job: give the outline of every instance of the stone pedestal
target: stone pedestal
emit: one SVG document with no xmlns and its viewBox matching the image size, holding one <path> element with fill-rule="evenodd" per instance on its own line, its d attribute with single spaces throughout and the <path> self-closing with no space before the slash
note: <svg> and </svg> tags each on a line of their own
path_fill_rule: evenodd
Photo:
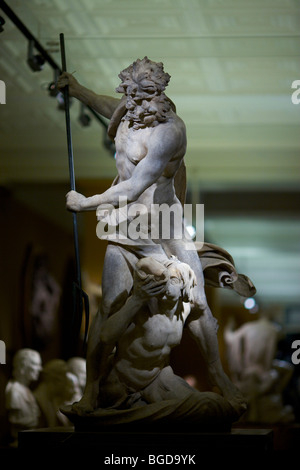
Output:
<svg viewBox="0 0 300 470">
<path fill-rule="evenodd" d="M 76 431 L 72 428 L 49 428 L 20 432 L 19 437 L 19 450 L 34 451 L 38 449 L 49 454 L 53 450 L 75 451 L 86 450 L 88 455 L 90 451 L 96 451 L 99 459 L 104 463 L 109 463 L 108 459 L 119 459 L 127 457 L 138 457 L 140 462 L 148 462 L 149 456 L 168 456 L 169 460 L 178 456 L 194 456 L 194 461 L 199 464 L 203 453 L 209 453 L 213 456 L 225 453 L 235 455 L 242 453 L 246 456 L 258 452 L 268 452 L 273 450 L 273 432 L 269 429 L 233 429 L 229 432 L 204 433 L 156 432 L 96 432 Z M 123 463 L 119 461 L 113 463 Z"/>
</svg>

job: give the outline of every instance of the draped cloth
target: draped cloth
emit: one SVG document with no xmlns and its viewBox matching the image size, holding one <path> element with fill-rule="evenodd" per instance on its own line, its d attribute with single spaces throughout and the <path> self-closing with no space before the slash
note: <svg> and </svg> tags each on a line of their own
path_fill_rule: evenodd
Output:
<svg viewBox="0 0 300 470">
<path fill-rule="evenodd" d="M 208 243 L 203 243 L 195 242 L 195 246 L 199 256 L 203 271 L 206 286 L 208 286 L 232 289 L 239 295 L 243 297 L 251 297 L 256 293 L 256 289 L 251 280 L 246 275 L 238 273 L 232 256 L 224 249 L 216 245 Z"/>
<path fill-rule="evenodd" d="M 125 409 L 98 409 L 84 416 L 80 416 L 76 413 L 72 411 L 70 406 L 63 409 L 62 410 L 74 424 L 76 430 L 104 430 L 107 432 L 113 430 L 127 430 L 164 431 L 181 432 L 189 430 L 202 431 L 227 431 L 231 429 L 231 424 L 239 418 L 238 415 L 228 401 L 221 396 L 213 392 L 200 392 L 196 391 L 185 399 L 175 399 L 163 400 L 156 403 L 146 404 L 140 407 Z"/>
<path fill-rule="evenodd" d="M 201 392 L 189 386 L 182 378 L 175 375 L 171 367 L 167 366 L 160 373 L 148 386 L 137 392 L 127 390 L 128 394 L 124 401 L 120 401 L 113 406 L 99 409 L 80 417 L 69 409 L 68 416 L 78 429 L 88 427 L 88 429 L 106 429 L 127 428 L 160 430 L 182 431 L 185 426 L 190 430 L 194 423 L 198 430 L 223 430 L 228 429 L 233 421 L 237 420 L 239 416 L 228 400 L 215 392 Z"/>
</svg>

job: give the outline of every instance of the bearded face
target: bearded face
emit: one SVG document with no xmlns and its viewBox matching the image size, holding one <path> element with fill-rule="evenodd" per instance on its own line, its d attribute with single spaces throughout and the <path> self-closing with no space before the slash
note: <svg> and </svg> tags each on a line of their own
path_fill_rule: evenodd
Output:
<svg viewBox="0 0 300 470">
<path fill-rule="evenodd" d="M 153 127 L 167 119 L 167 114 L 170 109 L 170 104 L 163 91 L 169 82 L 170 76 L 163 71 L 163 64 L 150 61 L 146 56 L 143 60 L 138 60 L 121 72 L 119 76 L 122 81 L 120 85 L 115 91 L 123 93 L 127 96 L 127 100 L 126 104 L 127 112 L 123 119 L 129 121 L 131 126 L 135 129 L 147 127 Z"/>
<path fill-rule="evenodd" d="M 156 96 L 151 99 L 138 99 L 134 96 L 131 95 L 127 97 L 126 109 L 127 107 L 127 112 L 122 120 L 128 120 L 133 128 L 136 129 L 148 127 L 153 127 L 157 125 L 161 122 L 166 121 L 167 117 L 167 113 L 170 109 L 170 105 L 166 100 L 164 96 Z"/>
</svg>

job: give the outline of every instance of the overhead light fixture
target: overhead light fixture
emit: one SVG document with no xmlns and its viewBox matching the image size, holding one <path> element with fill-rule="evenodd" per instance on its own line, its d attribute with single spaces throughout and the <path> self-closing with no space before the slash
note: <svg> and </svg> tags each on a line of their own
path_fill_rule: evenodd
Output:
<svg viewBox="0 0 300 470">
<path fill-rule="evenodd" d="M 3 26 L 5 23 L 5 21 L 3 17 L 1 15 L 0 17 L 0 33 L 4 31 Z"/>
<path fill-rule="evenodd" d="M 91 117 L 85 112 L 85 107 L 81 102 L 80 113 L 79 117 L 78 119 L 80 123 L 83 127 L 87 127 L 89 126 L 91 121 Z"/>
<path fill-rule="evenodd" d="M 58 93 L 60 92 L 57 87 L 57 82 L 59 74 L 59 70 L 57 69 L 55 69 L 54 72 L 54 79 L 53 81 L 49 83 L 48 87 L 49 95 L 52 97 L 57 97 Z"/>
<path fill-rule="evenodd" d="M 62 111 L 65 111 L 65 102 L 63 92 L 62 94 L 59 90 L 56 96 L 56 97 L 58 104 L 58 109 Z M 72 97 L 69 97 L 69 106 L 73 105 L 72 104 Z"/>
<path fill-rule="evenodd" d="M 33 71 L 38 71 L 42 70 L 44 63 L 48 63 L 53 70 L 59 69 L 59 66 L 44 47 L 41 44 L 38 40 L 21 20 L 7 4 L 4 0 L 0 0 L 1 9 L 25 37 L 29 41 L 28 52 L 28 59 L 27 57 L 28 64 Z M 89 110 L 92 116 L 104 127 L 106 132 L 108 125 L 105 119 L 92 108 L 90 106 L 86 106 Z M 59 109 L 65 109 L 63 96 L 60 92 L 56 97 L 59 102 Z M 50 51 L 52 52 L 58 52 L 58 41 L 48 41 L 47 45 L 55 48 Z M 5 23 L 4 17 L 0 16 L 0 34 L 3 30 L 3 26 Z M 104 145 L 111 150 L 112 155 L 114 155 L 114 144 Z M 51 87 L 48 91 L 53 96 L 55 87 Z M 40 54 L 33 55 L 33 49 L 36 49 Z M 72 102 L 70 98 L 70 106 Z"/>
<path fill-rule="evenodd" d="M 116 156 L 116 152 L 115 143 L 110 139 L 108 137 L 106 132 L 104 132 L 103 134 L 103 138 L 102 142 L 105 149 L 106 148 L 109 152 L 115 159 Z"/>
<path fill-rule="evenodd" d="M 28 45 L 28 49 L 27 62 L 32 71 L 40 71 L 42 70 L 45 63 L 45 58 L 40 54 L 35 54 L 35 56 L 33 51 L 34 47 L 34 42 L 33 40 L 29 40 Z"/>
<path fill-rule="evenodd" d="M 58 105 L 58 109 L 64 111 L 65 109 L 65 105 L 64 96 L 62 92 L 57 88 L 57 83 L 60 72 L 60 70 L 58 69 L 54 69 L 54 77 L 53 81 L 48 84 L 47 88 L 50 96 L 57 99 Z M 69 97 L 69 106 L 73 105 L 72 104 L 72 97 Z"/>
</svg>

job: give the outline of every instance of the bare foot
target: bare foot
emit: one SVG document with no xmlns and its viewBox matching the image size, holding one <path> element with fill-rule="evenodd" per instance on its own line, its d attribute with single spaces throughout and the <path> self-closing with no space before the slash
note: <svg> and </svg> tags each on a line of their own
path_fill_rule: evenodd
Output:
<svg viewBox="0 0 300 470">
<path fill-rule="evenodd" d="M 247 403 L 245 398 L 241 391 L 232 382 L 227 375 L 223 372 L 224 373 L 215 373 L 213 377 L 215 383 L 219 389 L 222 395 L 231 405 L 240 417 L 247 409 Z"/>
<path fill-rule="evenodd" d="M 75 402 L 72 406 L 72 411 L 77 413 L 78 415 L 83 416 L 87 414 L 92 413 L 97 407 L 97 394 L 95 394 L 93 388 L 91 388 L 87 387 L 82 397 L 79 402 Z"/>
<path fill-rule="evenodd" d="M 240 417 L 247 409 L 247 405 L 246 400 L 244 396 L 240 390 L 232 383 L 228 377 L 224 374 L 224 385 L 221 389 L 223 395 L 228 401 L 232 406 L 238 414 Z"/>
</svg>

